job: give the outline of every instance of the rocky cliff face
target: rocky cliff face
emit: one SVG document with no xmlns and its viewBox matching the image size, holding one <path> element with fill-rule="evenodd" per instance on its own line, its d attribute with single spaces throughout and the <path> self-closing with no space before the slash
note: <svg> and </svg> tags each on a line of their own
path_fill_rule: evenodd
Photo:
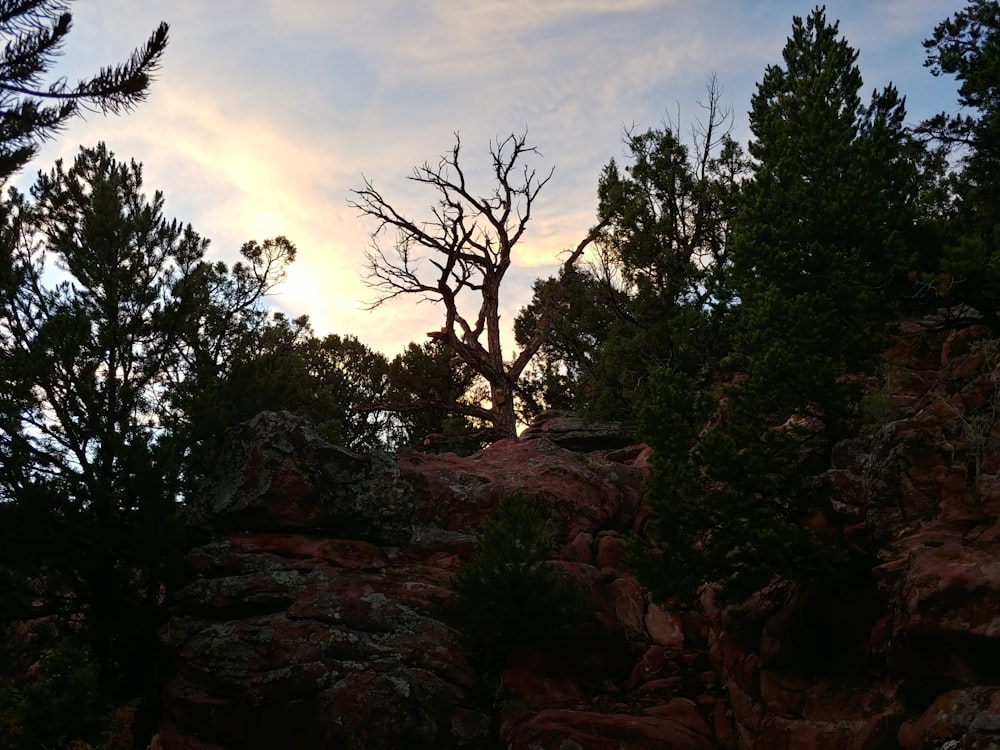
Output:
<svg viewBox="0 0 1000 750">
<path fill-rule="evenodd" d="M 1000 747 L 1000 464 L 1000 440 L 997 344 L 981 326 L 951 332 L 928 323 L 905 323 L 899 341 L 886 355 L 885 385 L 875 396 L 878 415 L 865 434 L 836 446 L 833 465 L 816 489 L 818 510 L 813 523 L 820 536 L 848 544 L 859 561 L 853 595 L 821 602 L 819 612 L 804 613 L 793 591 L 777 587 L 737 610 L 719 612 L 704 598 L 710 621 L 710 653 L 732 706 L 735 732 L 741 748 L 838 748 L 963 749 Z"/>
<path fill-rule="evenodd" d="M 816 531 L 849 544 L 862 562 L 857 593 L 804 613 L 795 591 L 777 585 L 741 609 L 717 611 L 707 591 L 702 609 L 682 612 L 651 599 L 623 565 L 623 535 L 642 531 L 646 518 L 641 496 L 648 451 L 640 447 L 582 452 L 561 447 L 556 422 L 526 439 L 503 441 L 469 458 L 417 453 L 360 457 L 324 443 L 304 422 L 288 414 L 264 414 L 233 431 L 219 478 L 197 511 L 212 540 L 189 553 L 190 583 L 176 593 L 162 638 L 175 666 L 164 688 L 165 718 L 153 745 L 163 748 L 550 748 L 558 750 L 620 748 L 988 748 L 1000 746 L 1000 432 L 996 424 L 998 357 L 984 330 L 938 331 L 927 325 L 909 324 L 889 356 L 888 383 L 869 432 L 837 447 L 834 465 L 817 488 Z M 521 654 L 504 674 L 502 696 L 482 689 L 448 621 L 448 577 L 474 547 L 475 533 L 503 493 L 521 490 L 546 512 L 558 542 L 554 563 L 590 594 L 595 611 L 590 621 L 567 629 L 559 650 Z"/>
</svg>

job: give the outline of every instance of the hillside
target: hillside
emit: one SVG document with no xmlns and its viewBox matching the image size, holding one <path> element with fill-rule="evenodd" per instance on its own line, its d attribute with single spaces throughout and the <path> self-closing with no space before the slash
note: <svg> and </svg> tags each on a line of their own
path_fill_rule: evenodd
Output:
<svg viewBox="0 0 1000 750">
<path fill-rule="evenodd" d="M 172 601 L 170 621 L 160 634 L 174 665 L 164 687 L 164 718 L 153 748 L 484 748 L 757 748 L 983 748 L 1000 746 L 1000 429 L 996 424 L 1000 355 L 986 328 L 949 329 L 926 320 L 908 322 L 887 356 L 885 382 L 875 383 L 865 432 L 836 446 L 833 465 L 816 486 L 814 530 L 830 543 L 848 545 L 871 567 L 855 572 L 857 595 L 803 611 L 794 588 L 778 582 L 742 607 L 718 610 L 706 588 L 700 608 L 682 611 L 650 598 L 624 565 L 623 538 L 644 530 L 648 515 L 641 495 L 650 451 L 642 447 L 570 451 L 558 443 L 577 425 L 556 422 L 519 440 L 504 440 L 468 458 L 423 453 L 359 456 L 326 443 L 304 421 L 285 413 L 264 413 L 232 431 L 216 483 L 204 493 L 197 512 L 212 539 L 187 554 L 191 579 Z M 519 490 L 544 511 L 557 541 L 553 563 L 588 593 L 594 610 L 588 621 L 566 628 L 557 650 L 516 654 L 503 675 L 501 691 L 485 691 L 449 623 L 449 577 L 474 548 L 476 533 L 501 496 Z"/>
</svg>

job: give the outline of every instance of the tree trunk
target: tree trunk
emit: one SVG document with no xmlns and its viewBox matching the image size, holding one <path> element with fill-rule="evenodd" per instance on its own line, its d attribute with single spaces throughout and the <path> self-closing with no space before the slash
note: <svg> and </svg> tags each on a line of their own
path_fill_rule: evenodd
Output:
<svg viewBox="0 0 1000 750">
<path fill-rule="evenodd" d="M 517 438 L 517 422 L 514 406 L 513 389 L 509 383 L 490 383 L 492 410 L 494 416 L 494 425 L 501 438 Z"/>
</svg>

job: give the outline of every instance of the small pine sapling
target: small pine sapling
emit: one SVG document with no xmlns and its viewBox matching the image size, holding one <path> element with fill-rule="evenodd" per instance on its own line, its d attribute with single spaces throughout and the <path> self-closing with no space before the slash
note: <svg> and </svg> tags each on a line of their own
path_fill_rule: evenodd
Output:
<svg viewBox="0 0 1000 750">
<path fill-rule="evenodd" d="M 472 557 L 460 565 L 452 580 L 454 620 L 473 659 L 486 675 L 497 674 L 516 650 L 546 646 L 554 637 L 559 627 L 582 617 L 587 610 L 585 597 L 548 562 L 553 543 L 544 518 L 520 492 L 502 498 L 493 517 L 487 520 L 477 538 L 477 547 Z"/>
</svg>

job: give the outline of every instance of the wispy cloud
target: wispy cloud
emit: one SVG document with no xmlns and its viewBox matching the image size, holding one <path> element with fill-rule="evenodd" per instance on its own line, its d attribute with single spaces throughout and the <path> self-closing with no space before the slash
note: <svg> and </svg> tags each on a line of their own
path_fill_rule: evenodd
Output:
<svg viewBox="0 0 1000 750">
<path fill-rule="evenodd" d="M 301 251 L 278 303 L 291 314 L 310 313 L 319 332 L 355 333 L 374 347 L 393 353 L 441 324 L 438 310 L 402 300 L 373 313 L 364 312 L 363 255 L 371 228 L 348 206 L 348 199 L 365 175 L 415 216 L 426 212 L 435 198 L 405 181 L 412 165 L 436 160 L 460 130 L 470 180 L 486 180 L 489 140 L 527 129 L 529 142 L 539 147 L 538 169 L 557 168 L 539 200 L 505 293 L 504 319 L 509 322 L 530 295 L 530 280 L 555 270 L 560 252 L 576 244 L 595 220 L 597 178 L 608 158 L 621 156 L 623 129 L 655 127 L 676 116 L 684 127 L 695 119 L 707 76 L 715 71 L 735 112 L 736 135 L 744 138 L 750 95 L 766 64 L 778 61 L 794 15 L 809 11 L 798 3 L 664 0 L 487 0 L 483 2 L 378 0 L 366 3 L 317 0 L 176 0 L 163 4 L 105 0 L 73 6 L 77 24 L 65 58 L 83 74 L 122 57 L 163 19 L 172 24 L 171 44 L 148 103 L 121 120 L 95 117 L 74 124 L 35 164 L 45 168 L 55 155 L 72 156 L 77 144 L 105 140 L 120 157 L 144 161 L 148 189 L 164 189 L 168 210 L 213 240 L 213 253 L 231 261 L 243 241 L 285 233 Z M 937 0 L 887 0 L 883 3 L 829 0 L 827 16 L 844 19 L 842 30 L 861 50 L 865 81 L 878 86 L 892 78 L 915 101 L 929 86 L 918 43 L 950 11 Z M 944 97 L 937 88 L 927 107 Z"/>
</svg>

